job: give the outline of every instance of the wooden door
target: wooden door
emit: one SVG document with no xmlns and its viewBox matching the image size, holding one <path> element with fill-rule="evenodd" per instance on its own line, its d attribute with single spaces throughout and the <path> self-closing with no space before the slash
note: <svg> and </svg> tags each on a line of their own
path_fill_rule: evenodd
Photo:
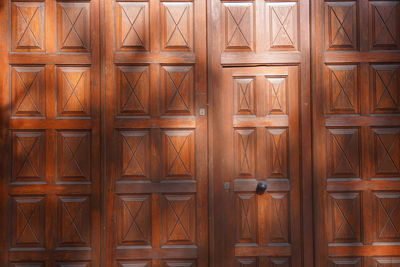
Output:
<svg viewBox="0 0 400 267">
<path fill-rule="evenodd" d="M 99 1 L 62 1 L 48 0 L 28 1 L 1 1 L 0 8 L 1 28 L 0 59 L 2 142 L 1 169 L 1 236 L 0 265 L 16 267 L 78 266 L 82 267 L 99 266 L 100 244 L 100 69 L 99 42 Z"/>
<path fill-rule="evenodd" d="M 228 1 L 212 0 L 210 9 L 211 13 L 209 26 L 210 70 L 209 74 L 212 97 L 211 104 L 213 108 L 210 147 L 213 158 L 213 203 L 211 207 L 213 217 L 212 266 L 244 266 L 248 267 L 293 266 L 312 266 L 312 229 L 310 173 L 310 143 L 309 120 L 308 37 L 308 1 Z M 268 189 L 264 194 L 256 195 L 256 187 L 259 182 L 267 183 Z"/>
<path fill-rule="evenodd" d="M 324 1 L 316 0 L 313 20 L 316 41 L 313 73 L 315 78 L 314 105 L 313 121 L 314 125 L 314 173 L 315 185 L 316 243 L 317 266 L 395 266 L 400 264 L 400 228 L 400 119 L 400 1 Z"/>
<path fill-rule="evenodd" d="M 104 112 L 106 172 L 106 211 L 107 242 L 104 248 L 106 256 L 106 266 L 144 266 L 161 267 L 177 266 L 208 267 L 208 196 L 207 192 L 208 170 L 207 140 L 206 33 L 206 0 L 178 1 L 163 0 L 121 1 L 105 0 L 105 108 Z"/>
</svg>

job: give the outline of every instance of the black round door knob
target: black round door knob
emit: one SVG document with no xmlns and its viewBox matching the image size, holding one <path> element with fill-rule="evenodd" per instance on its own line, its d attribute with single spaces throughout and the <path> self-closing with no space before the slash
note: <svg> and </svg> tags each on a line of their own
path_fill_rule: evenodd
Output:
<svg viewBox="0 0 400 267">
<path fill-rule="evenodd" d="M 267 184 L 264 182 L 258 182 L 256 189 L 256 194 L 260 195 L 264 193 L 267 189 Z"/>
</svg>

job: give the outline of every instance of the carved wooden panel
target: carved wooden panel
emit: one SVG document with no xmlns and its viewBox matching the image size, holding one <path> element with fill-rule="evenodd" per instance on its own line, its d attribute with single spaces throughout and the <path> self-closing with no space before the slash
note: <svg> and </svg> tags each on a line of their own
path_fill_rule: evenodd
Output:
<svg viewBox="0 0 400 267">
<path fill-rule="evenodd" d="M 226 51 L 253 51 L 255 47 L 254 40 L 255 31 L 254 26 L 254 4 L 251 2 L 242 2 L 240 3 L 223 3 L 223 8 L 222 8 L 224 24 L 224 35 L 225 35 L 223 47 L 224 47 Z"/>
<path fill-rule="evenodd" d="M 267 178 L 288 178 L 288 129 L 276 128 L 267 128 L 266 133 L 267 131 L 267 153 L 266 157 L 267 161 Z"/>
<path fill-rule="evenodd" d="M 56 263 L 56 267 L 91 267 L 91 266 L 90 262 L 82 262 L 78 261 L 80 262 L 72 261 L 74 262 L 58 262 Z"/>
<path fill-rule="evenodd" d="M 44 28 L 44 3 L 36 2 L 11 2 L 11 31 L 12 37 L 11 39 L 12 51 L 19 52 L 31 52 L 44 51 L 44 37 L 45 33 Z"/>
<path fill-rule="evenodd" d="M 361 198 L 360 193 L 356 192 L 352 192 L 350 193 L 330 193 L 328 197 L 328 238 L 329 242 L 334 243 L 353 243 L 361 241 Z"/>
<path fill-rule="evenodd" d="M 196 206 L 195 208 L 196 199 L 195 195 L 174 195 L 163 195 L 161 198 L 161 245 L 192 245 L 196 244 Z"/>
<path fill-rule="evenodd" d="M 161 82 L 162 110 L 164 114 L 169 115 L 189 115 L 193 114 L 194 104 L 194 66 L 161 66 Z"/>
<path fill-rule="evenodd" d="M 185 2 L 161 2 L 161 38 L 162 46 L 163 50 L 174 50 L 187 51 L 193 49 L 193 3 L 189 2 Z"/>
<path fill-rule="evenodd" d="M 11 95 L 12 99 L 11 103 L 13 116 L 31 117 L 32 116 L 46 116 L 45 103 L 46 98 L 45 87 L 45 78 L 44 80 L 45 72 L 44 67 L 40 66 L 32 66 L 28 67 L 14 66 L 11 69 Z"/>
<path fill-rule="evenodd" d="M 374 219 L 373 240 L 375 242 L 400 242 L 400 192 L 374 192 L 373 195 L 373 221 Z"/>
<path fill-rule="evenodd" d="M 90 206 L 90 200 L 88 196 L 58 196 L 57 213 L 57 230 L 56 247 L 91 247 L 91 237 L 90 233 L 91 229 Z"/>
<path fill-rule="evenodd" d="M 285 192 L 286 193 L 271 193 L 268 200 L 267 217 L 266 221 L 267 229 L 266 235 L 268 244 L 275 243 L 291 243 L 290 231 L 289 214 L 290 210 L 289 205 L 289 194 Z"/>
<path fill-rule="evenodd" d="M 88 52 L 90 49 L 90 3 L 77 3 L 57 2 L 57 27 L 58 25 L 57 34 L 58 50 L 62 52 Z"/>
<path fill-rule="evenodd" d="M 290 258 L 285 258 L 269 257 L 269 265 L 267 266 L 276 267 L 288 267 L 292 266 L 290 260 Z"/>
<path fill-rule="evenodd" d="M 235 77 L 234 80 L 234 111 L 236 115 L 255 115 L 255 99 L 256 95 L 255 94 L 256 90 L 255 86 L 255 77 Z"/>
<path fill-rule="evenodd" d="M 163 151 L 164 173 L 164 179 L 195 179 L 195 169 L 194 146 L 194 132 L 191 130 L 167 130 L 163 132 Z"/>
<path fill-rule="evenodd" d="M 236 261 L 235 267 L 258 267 L 258 259 L 256 258 L 237 258 Z"/>
<path fill-rule="evenodd" d="M 147 66 L 117 66 L 117 91 L 118 105 L 117 109 L 118 115 L 128 116 L 131 115 L 147 115 L 149 111 L 149 101 L 150 87 L 149 82 L 150 78 L 149 67 Z"/>
<path fill-rule="evenodd" d="M 161 266 L 164 267 L 196 267 L 196 262 L 194 261 L 185 261 L 179 260 L 181 261 L 175 260 L 166 260 L 165 262 L 164 260 Z"/>
<path fill-rule="evenodd" d="M 90 67 L 82 66 L 66 67 L 68 66 L 59 66 L 57 69 L 57 110 L 58 116 L 67 117 L 76 117 L 89 116 L 91 112 L 91 78 Z"/>
<path fill-rule="evenodd" d="M 376 113 L 400 113 L 400 65 L 372 65 L 370 71 L 371 69 L 371 82 L 370 86 L 371 90 L 371 112 Z"/>
<path fill-rule="evenodd" d="M 256 150 L 256 133 L 255 129 L 235 129 L 234 132 L 234 142 L 235 172 L 234 176 L 242 178 L 255 178 L 255 160 L 256 154 L 255 156 Z"/>
<path fill-rule="evenodd" d="M 235 210 L 236 214 L 236 243 L 250 243 L 255 244 L 259 242 L 257 237 L 258 231 L 258 222 L 257 218 L 258 218 L 257 198 L 255 194 L 238 194 L 236 197 L 236 206 Z"/>
<path fill-rule="evenodd" d="M 151 224 L 152 220 L 151 213 L 151 208 L 150 195 L 120 195 L 116 197 L 116 229 L 116 238 L 117 246 L 136 246 L 151 245 Z M 124 263 L 119 266 L 132 266 L 127 263 Z"/>
<path fill-rule="evenodd" d="M 267 115 L 276 115 L 287 114 L 287 107 L 288 103 L 287 98 L 287 77 L 283 76 L 284 77 L 271 77 L 266 77 L 267 99 Z"/>
<path fill-rule="evenodd" d="M 59 183 L 90 182 L 91 180 L 91 137 L 89 131 L 59 131 L 57 134 L 57 180 Z"/>
<path fill-rule="evenodd" d="M 358 45 L 357 30 L 357 6 L 356 2 L 325 2 L 325 39 L 326 49 L 331 50 L 353 50 L 357 49 Z"/>
<path fill-rule="evenodd" d="M 149 2 L 115 2 L 115 13 L 116 41 L 116 49 L 121 51 L 144 50 L 149 50 L 150 45 L 149 34 Z"/>
<path fill-rule="evenodd" d="M 124 180 L 146 180 L 150 178 L 150 140 L 149 131 L 119 131 L 119 150 L 117 158 L 119 158 L 119 169 L 118 171 L 119 179 Z"/>
<path fill-rule="evenodd" d="M 400 128 L 376 128 L 372 129 L 373 141 L 372 149 L 373 169 L 373 177 L 400 177 Z"/>
<path fill-rule="evenodd" d="M 279 3 L 275 2 L 274 3 L 270 2 L 271 3 L 266 3 L 267 31 L 267 48 L 273 50 L 293 50 L 297 49 L 298 43 L 298 18 L 297 20 L 298 7 L 297 2 L 283 2 Z"/>
<path fill-rule="evenodd" d="M 325 93 L 326 100 L 326 112 L 332 114 L 359 113 L 359 95 L 358 72 L 358 65 L 327 65 L 325 70 L 326 76 L 324 89 Z"/>
<path fill-rule="evenodd" d="M 351 257 L 349 258 L 330 258 L 329 261 L 329 267 L 362 267 L 362 258 L 356 257 Z"/>
<path fill-rule="evenodd" d="M 369 15 L 371 31 L 370 42 L 370 48 L 383 50 L 384 49 L 400 49 L 400 1 L 369 1 Z"/>
<path fill-rule="evenodd" d="M 344 129 L 327 129 L 327 157 L 326 161 L 328 166 L 327 174 L 328 178 L 342 177 L 346 178 L 353 177 L 360 177 L 360 161 L 359 154 L 360 156 L 359 145 L 359 134 L 358 129 L 352 128 L 348 128 Z"/>
<path fill-rule="evenodd" d="M 388 267 L 399 266 L 400 264 L 400 257 L 370 257 L 370 262 L 369 260 L 368 264 L 371 264 L 367 266 L 376 267 Z"/>
<path fill-rule="evenodd" d="M 29 247 L 31 248 L 44 247 L 45 237 L 44 226 L 45 228 L 45 212 L 44 208 L 45 204 L 45 198 L 42 196 L 11 196 L 11 222 L 12 231 L 10 232 L 11 238 L 11 247 L 15 248 L 18 247 Z"/>
<path fill-rule="evenodd" d="M 44 167 L 45 157 L 45 147 L 44 132 L 40 131 L 12 131 L 12 160 L 11 164 L 12 172 L 12 177 L 11 182 L 22 183 L 45 183 L 45 171 Z"/>
<path fill-rule="evenodd" d="M 118 261 L 116 265 L 116 267 L 151 267 L 152 265 L 151 261 Z"/>
</svg>

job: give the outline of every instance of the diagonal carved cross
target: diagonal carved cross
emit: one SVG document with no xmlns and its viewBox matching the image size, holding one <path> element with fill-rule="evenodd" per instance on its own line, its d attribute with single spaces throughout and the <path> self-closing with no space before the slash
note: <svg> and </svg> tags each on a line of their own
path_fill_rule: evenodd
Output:
<svg viewBox="0 0 400 267">
<path fill-rule="evenodd" d="M 141 72 L 137 80 L 136 80 L 134 85 L 132 85 L 127 76 L 125 72 L 122 72 L 122 74 L 128 85 L 130 92 L 125 103 L 124 104 L 122 108 L 122 110 L 124 110 L 130 101 L 131 98 L 134 97 L 141 107 L 143 110 L 144 108 L 137 94 L 136 90 L 140 80 L 143 75 L 144 72 Z"/>
<path fill-rule="evenodd" d="M 23 168 L 24 167 L 26 162 L 28 162 L 32 169 L 36 174 L 36 176 L 39 176 L 38 171 L 33 163 L 30 158 L 30 154 L 31 154 L 39 139 L 40 138 L 36 138 L 34 142 L 31 147 L 30 147 L 28 151 L 25 146 L 18 137 L 18 141 L 21 145 L 24 152 L 24 155 L 25 157 L 20 169 L 18 172 L 17 176 L 22 172 Z"/>
<path fill-rule="evenodd" d="M 273 138 L 273 145 L 274 151 L 277 156 L 275 157 L 273 163 L 275 168 L 277 162 L 279 168 L 282 169 L 281 160 L 281 158 L 279 154 L 280 154 L 279 151 L 279 145 L 281 141 L 281 135 L 279 135 L 279 137 L 277 141 L 275 140 L 277 139 Z"/>
<path fill-rule="evenodd" d="M 244 228 L 248 227 L 247 228 L 249 233 L 251 233 L 251 229 L 249 221 L 249 214 L 250 212 L 249 203 L 246 204 L 244 203 L 249 201 L 244 201 L 242 198 L 241 203 L 242 211 L 243 211 L 242 213 L 245 221 L 245 225 Z"/>
<path fill-rule="evenodd" d="M 31 94 L 30 95 L 30 91 L 32 87 L 32 86 L 36 80 L 37 76 L 38 76 L 39 72 L 36 72 L 35 76 L 34 77 L 29 85 L 26 85 L 26 84 L 18 72 L 17 71 L 17 75 L 23 86 L 24 90 L 24 94 L 19 104 L 18 105 L 17 109 L 18 111 L 20 107 L 24 101 L 27 96 L 29 97 L 32 103 L 35 107 L 37 112 L 40 113 L 39 110 L 39 109 Z"/>
<path fill-rule="evenodd" d="M 175 164 L 175 163 L 178 159 L 182 164 L 182 165 L 185 169 L 185 170 L 189 175 L 190 173 L 190 172 L 184 163 L 184 162 L 181 157 L 181 155 L 180 155 L 183 149 L 184 148 L 187 141 L 188 137 L 185 137 L 185 139 L 183 143 L 182 144 L 179 149 L 177 149 L 171 139 L 168 136 L 169 141 L 171 144 L 175 152 L 175 157 L 171 164 L 170 164 L 168 172 L 170 172 L 172 168 Z"/>
<path fill-rule="evenodd" d="M 181 216 L 183 215 L 186 210 L 187 207 L 189 203 L 189 201 L 186 201 L 185 205 L 184 203 L 184 206 L 179 214 L 178 216 L 178 214 L 173 206 L 169 200 L 168 203 L 168 204 L 174 215 L 176 219 L 176 221 L 174 225 L 171 229 L 169 233 L 169 237 L 172 235 L 176 228 L 178 224 L 181 226 L 184 231 L 187 238 L 191 237 L 190 236 L 188 232 L 184 226 L 181 220 Z"/>
<path fill-rule="evenodd" d="M 63 107 L 63 109 L 64 111 L 66 107 L 72 96 L 74 95 L 78 101 L 78 102 L 80 105 L 82 110 L 84 110 L 83 104 L 81 103 L 79 98 L 76 94 L 76 90 L 82 78 L 84 73 L 82 72 L 78 80 L 74 86 L 73 87 L 69 80 L 66 76 L 66 75 L 63 71 L 63 74 L 64 78 L 67 83 L 68 86 L 71 90 L 71 92 L 65 103 Z"/>
<path fill-rule="evenodd" d="M 347 161 L 351 169 L 354 170 L 351 162 L 348 157 L 346 150 L 345 150 L 337 139 L 336 135 L 333 135 L 333 138 L 339 149 L 344 157 L 341 158 L 342 161 L 345 160 Z M 347 147 L 348 144 L 351 140 L 350 138 L 346 143 L 347 144 L 343 144 L 344 147 Z M 337 164 L 338 166 L 340 165 L 338 164 Z"/>
<path fill-rule="evenodd" d="M 186 77 L 188 74 L 188 72 L 185 73 L 185 74 L 179 82 L 178 85 L 176 84 L 171 76 L 170 72 L 166 72 L 168 73 L 168 76 L 172 83 L 174 92 L 169 101 L 168 106 L 171 106 L 177 96 L 179 96 L 179 97 L 184 105 L 185 105 L 188 110 L 189 108 L 184 99 L 181 92 L 182 88 L 181 88 L 184 81 L 185 81 Z"/>
<path fill-rule="evenodd" d="M 143 41 L 141 40 L 140 36 L 136 30 L 134 26 L 140 15 L 141 14 L 144 7 L 141 7 L 138 12 L 135 18 L 131 21 L 125 9 L 122 6 L 122 9 L 124 13 L 130 24 L 130 27 L 122 42 L 124 44 L 131 31 L 133 30 L 136 36 L 142 45 L 143 45 Z"/>
<path fill-rule="evenodd" d="M 80 214 L 83 208 L 83 205 L 81 205 L 75 215 L 76 216 L 72 216 L 69 210 L 65 205 L 65 203 L 63 203 L 64 210 L 65 210 L 67 214 L 72 226 L 80 239 L 81 242 L 85 242 L 85 240 L 82 236 L 76 224 L 77 222 L 76 223 L 79 214 Z"/>
<path fill-rule="evenodd" d="M 243 84 L 241 83 L 240 82 L 239 87 L 241 91 L 243 96 L 240 102 L 240 108 L 244 102 L 245 102 L 247 106 L 245 107 L 249 108 L 250 106 L 250 96 L 249 91 L 250 83 L 246 83 L 246 85 L 244 89 L 243 88 Z"/>
<path fill-rule="evenodd" d="M 335 205 L 337 208 L 337 209 L 341 215 L 342 218 L 340 226 L 336 229 L 336 233 L 337 233 L 341 230 L 345 223 L 349 226 L 350 231 L 352 232 L 353 236 L 355 235 L 355 231 L 354 231 L 352 226 L 348 220 L 348 219 L 344 212 L 342 208 L 338 203 L 336 199 L 335 201 L 334 199 Z M 351 211 L 353 210 L 354 200 L 351 205 Z"/>
<path fill-rule="evenodd" d="M 65 143 L 67 148 L 71 154 L 72 159 L 82 175 L 85 175 L 79 164 L 77 159 L 76 158 L 76 154 L 80 147 L 82 143 L 84 138 L 82 137 L 81 136 L 79 143 L 76 147 L 74 151 L 72 149 L 68 143 L 68 142 L 65 137 L 64 140 Z"/>
<path fill-rule="evenodd" d="M 274 38 L 273 42 L 274 44 L 277 38 L 278 38 L 281 31 L 285 31 L 284 32 L 289 39 L 289 40 L 293 45 L 293 41 L 286 29 L 284 25 L 285 25 L 288 19 L 290 14 L 292 13 L 293 7 L 293 5 L 288 11 L 283 21 L 281 19 L 276 12 L 275 8 L 272 8 L 273 11 L 277 19 L 279 24 L 280 24 L 280 27 L 277 33 Z"/>
<path fill-rule="evenodd" d="M 395 79 L 394 78 L 398 70 L 394 71 L 393 71 L 389 79 L 388 83 L 385 82 L 379 71 L 376 72 L 383 85 L 384 89 L 381 95 L 380 96 L 377 106 L 379 106 L 383 99 L 383 95 L 385 94 L 385 91 L 389 96 L 395 105 L 397 105 L 396 97 L 393 96 L 389 89 L 392 82 L 394 82 Z"/>
<path fill-rule="evenodd" d="M 141 211 L 142 208 L 144 204 L 144 201 L 141 201 L 140 207 L 137 210 L 133 215 L 132 212 L 128 206 L 126 204 L 124 200 L 123 203 L 123 204 L 126 209 L 127 209 L 130 216 L 132 220 L 128 228 L 128 229 L 124 235 L 122 239 L 123 240 L 125 240 L 131 229 L 134 225 L 135 225 L 137 229 L 138 229 L 140 234 L 142 235 L 143 239 L 145 239 L 145 235 L 142 230 L 137 223 L 136 220 Z"/>
<path fill-rule="evenodd" d="M 390 211 L 387 210 L 383 204 L 381 199 L 379 199 L 379 203 L 383 211 L 384 212 L 387 219 L 384 226 L 381 229 L 380 234 L 379 232 L 379 237 L 381 237 L 386 227 L 390 224 L 396 232 L 398 234 L 399 234 L 399 230 L 396 226 L 396 225 L 393 221 L 392 217 L 395 211 L 397 210 L 398 206 L 394 206 Z M 397 201 L 398 203 L 398 198 Z"/>
<path fill-rule="evenodd" d="M 247 7 L 245 10 L 239 20 L 237 20 L 230 9 L 231 8 L 227 8 L 228 12 L 229 12 L 232 19 L 235 24 L 235 29 L 232 34 L 229 41 L 228 40 L 228 45 L 231 43 L 234 36 L 237 31 L 239 31 L 239 32 L 245 41 L 246 41 L 247 45 L 249 45 L 249 42 L 242 31 L 242 30 L 240 26 L 243 20 L 249 9 Z"/>
<path fill-rule="evenodd" d="M 396 39 L 393 35 L 392 31 L 389 28 L 387 24 L 387 23 L 391 18 L 395 12 L 396 12 L 397 8 L 391 8 L 390 14 L 384 19 L 381 13 L 377 7 L 375 5 L 375 9 L 379 17 L 382 21 L 385 28 L 387 32 L 390 36 L 394 43 L 396 43 Z M 384 33 L 385 32 L 381 31 L 379 37 L 376 39 L 379 40 Z"/>
<path fill-rule="evenodd" d="M 23 37 L 26 33 L 29 30 L 33 37 L 36 42 L 37 46 L 39 46 L 40 45 L 36 37 L 31 28 L 31 24 L 33 20 L 33 19 L 36 15 L 36 12 L 37 14 L 39 8 L 36 8 L 33 15 L 32 16 L 29 20 L 29 21 L 26 19 L 20 9 L 21 8 L 17 8 L 20 14 L 27 26 L 26 27 L 21 35 L 20 39 L 18 40 L 17 44 L 21 44 L 20 43 Z"/>
<path fill-rule="evenodd" d="M 169 14 L 170 18 L 171 18 L 173 23 L 174 23 L 174 28 L 171 33 L 166 43 L 168 44 L 177 30 L 179 31 L 179 33 L 185 42 L 187 46 L 188 45 L 188 41 L 185 39 L 184 35 L 179 27 L 180 24 L 182 19 L 188 8 L 189 7 L 185 7 L 185 8 L 182 13 L 178 20 L 179 21 L 175 21 L 175 20 L 171 13 L 169 9 L 167 7 L 166 9 Z"/>
<path fill-rule="evenodd" d="M 332 11 L 338 23 L 340 24 L 336 31 L 333 40 L 332 38 L 332 42 L 337 38 L 337 34 L 338 36 L 340 30 L 344 30 L 343 31 L 350 42 L 352 42 L 352 40 L 346 31 L 343 24 L 347 19 L 352 10 L 351 8 L 347 8 L 346 14 L 345 15 L 342 22 L 337 15 L 334 9 L 332 7 Z"/>
<path fill-rule="evenodd" d="M 81 8 L 79 13 L 73 22 L 72 21 L 71 19 L 64 8 L 62 8 L 69 22 L 70 22 L 71 26 L 63 42 L 64 45 L 70 35 L 72 31 L 74 31 L 79 39 L 83 47 L 85 45 L 83 41 L 77 31 L 75 27 L 75 23 L 76 24 L 84 9 L 85 8 Z"/>
<path fill-rule="evenodd" d="M 125 170 L 124 168 L 123 173 L 126 173 L 127 170 L 130 165 L 130 164 L 134 159 L 142 172 L 143 174 L 144 172 L 142 166 L 139 161 L 136 157 L 136 152 L 137 154 L 138 149 L 141 144 L 143 140 L 143 135 L 137 143 L 135 147 L 133 149 L 132 147 L 126 139 L 127 138 L 123 137 L 124 141 L 127 145 L 131 153 L 130 159 L 129 159 L 127 164 L 126 165 Z"/>
<path fill-rule="evenodd" d="M 381 165 L 383 161 L 387 158 L 389 158 L 397 170 L 399 170 L 399 167 L 395 160 L 392 157 L 391 151 L 393 147 L 396 142 L 396 139 L 400 138 L 397 136 L 390 145 L 388 149 L 382 140 L 380 135 L 377 135 L 378 139 L 382 145 L 385 151 L 385 156 L 382 161 L 381 161 L 379 165 Z"/>
<path fill-rule="evenodd" d="M 345 95 L 349 102 L 352 107 L 353 107 L 353 104 L 350 98 L 345 89 L 344 89 L 347 84 L 353 80 L 351 79 L 349 79 L 350 72 L 346 71 L 345 72 L 345 79 L 343 85 L 340 80 L 334 71 L 332 71 L 332 73 L 338 83 L 340 87 L 340 92 L 338 93 L 336 98 L 333 104 L 333 106 L 336 106 L 336 104 L 339 100 L 339 96 L 343 93 Z"/>
<path fill-rule="evenodd" d="M 274 83 L 272 85 L 272 91 L 274 94 L 274 103 L 272 105 L 273 108 L 275 102 L 277 102 L 277 105 L 278 103 L 280 109 L 282 110 L 282 106 L 279 99 L 278 95 L 281 88 L 281 84 L 282 83 L 278 84 L 277 89 Z"/>
<path fill-rule="evenodd" d="M 31 231 L 37 242 L 40 242 L 38 237 L 34 230 L 33 229 L 30 223 L 31 220 L 33 216 L 34 215 L 37 208 L 37 203 L 34 208 L 29 215 L 28 217 L 24 212 L 18 204 L 18 208 L 22 215 L 25 221 L 25 223 L 20 233 L 18 234 L 17 241 L 18 242 L 22 236 L 22 235 L 26 229 L 27 228 L 29 228 Z"/>
</svg>

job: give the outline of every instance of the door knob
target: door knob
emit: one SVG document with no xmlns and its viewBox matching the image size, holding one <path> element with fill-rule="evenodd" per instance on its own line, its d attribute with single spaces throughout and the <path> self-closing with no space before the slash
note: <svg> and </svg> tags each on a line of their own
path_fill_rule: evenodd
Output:
<svg viewBox="0 0 400 267">
<path fill-rule="evenodd" d="M 264 182 L 258 182 L 256 189 L 256 194 L 261 195 L 265 192 L 267 188 L 267 184 Z"/>
</svg>

